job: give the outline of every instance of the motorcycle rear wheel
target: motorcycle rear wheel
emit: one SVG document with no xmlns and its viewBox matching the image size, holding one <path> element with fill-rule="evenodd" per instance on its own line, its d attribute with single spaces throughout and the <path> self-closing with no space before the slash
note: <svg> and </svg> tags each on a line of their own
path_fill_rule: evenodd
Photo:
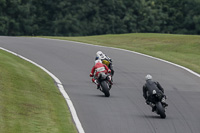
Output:
<svg viewBox="0 0 200 133">
<path fill-rule="evenodd" d="M 110 95 L 108 84 L 107 85 L 106 81 L 102 81 L 101 84 L 102 90 L 105 95 L 105 97 L 109 97 Z"/>
<path fill-rule="evenodd" d="M 157 111 L 161 118 L 165 119 L 166 117 L 165 110 L 162 105 L 161 102 L 160 102 L 156 103 L 156 105 Z"/>
</svg>

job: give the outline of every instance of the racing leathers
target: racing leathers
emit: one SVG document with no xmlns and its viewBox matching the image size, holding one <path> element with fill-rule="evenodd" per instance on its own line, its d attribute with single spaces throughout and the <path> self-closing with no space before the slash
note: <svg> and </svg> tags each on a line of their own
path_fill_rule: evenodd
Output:
<svg viewBox="0 0 200 133">
<path fill-rule="evenodd" d="M 167 98 L 166 97 L 164 94 L 164 90 L 160 84 L 158 83 L 160 82 L 156 82 L 152 80 L 147 80 L 144 86 L 143 87 L 143 96 L 146 100 L 147 105 L 148 104 L 151 102 L 151 98 L 153 94 L 154 89 L 156 92 L 157 93 L 159 93 L 163 95 L 163 97 Z M 163 104 L 166 106 L 168 106 L 168 104 L 166 104 L 163 100 Z M 152 111 L 155 111 L 153 109 L 152 107 Z"/>
<path fill-rule="evenodd" d="M 98 81 L 98 79 L 100 75 L 100 73 L 105 73 L 106 74 L 111 72 L 111 71 L 106 65 L 99 62 L 95 64 L 92 69 L 90 75 L 91 78 L 92 76 L 92 82 L 93 82 L 97 85 L 97 89 L 99 89 L 100 85 Z M 110 79 L 109 81 L 111 83 L 112 83 Z"/>
</svg>

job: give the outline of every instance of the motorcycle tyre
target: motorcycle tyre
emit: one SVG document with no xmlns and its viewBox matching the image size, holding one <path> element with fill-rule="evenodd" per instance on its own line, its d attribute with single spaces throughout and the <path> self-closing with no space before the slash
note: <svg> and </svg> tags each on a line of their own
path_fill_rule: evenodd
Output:
<svg viewBox="0 0 200 133">
<path fill-rule="evenodd" d="M 102 81 L 101 83 L 102 91 L 105 95 L 105 97 L 109 97 L 110 95 L 109 89 L 107 84 L 106 81 Z"/>
<path fill-rule="evenodd" d="M 161 118 L 165 119 L 166 117 L 165 110 L 162 105 L 161 102 L 157 102 L 159 103 L 156 103 L 156 107 L 157 111 Z"/>
</svg>

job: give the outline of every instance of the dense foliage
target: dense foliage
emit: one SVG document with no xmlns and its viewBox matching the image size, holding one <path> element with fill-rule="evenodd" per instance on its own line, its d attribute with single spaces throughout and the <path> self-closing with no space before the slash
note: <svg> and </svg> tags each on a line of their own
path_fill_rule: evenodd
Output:
<svg viewBox="0 0 200 133">
<path fill-rule="evenodd" d="M 190 34 L 200 34 L 200 2 L 197 0 L 0 0 L 0 35 L 45 35 L 68 36 L 79 36 L 92 35 L 107 34 L 130 33 L 142 32 L 161 33 Z"/>
</svg>

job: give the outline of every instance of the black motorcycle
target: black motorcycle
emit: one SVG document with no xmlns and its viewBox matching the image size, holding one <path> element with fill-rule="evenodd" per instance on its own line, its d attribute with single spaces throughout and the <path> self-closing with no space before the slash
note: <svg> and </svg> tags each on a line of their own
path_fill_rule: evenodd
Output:
<svg viewBox="0 0 200 133">
<path fill-rule="evenodd" d="M 154 90 L 153 89 L 153 93 L 150 98 L 152 100 L 148 100 L 150 101 L 149 105 L 151 106 L 153 111 L 154 111 L 159 115 L 160 115 L 161 118 L 166 118 L 165 108 L 166 106 L 165 102 L 166 96 L 161 93 L 159 93 Z"/>
<path fill-rule="evenodd" d="M 105 97 L 109 97 L 110 96 L 110 92 L 109 92 L 112 86 L 112 83 L 110 83 L 111 80 L 111 76 L 104 73 L 100 73 L 100 75 L 98 79 L 98 81 L 100 84 L 100 91 L 102 91 L 105 95 Z"/>
</svg>

